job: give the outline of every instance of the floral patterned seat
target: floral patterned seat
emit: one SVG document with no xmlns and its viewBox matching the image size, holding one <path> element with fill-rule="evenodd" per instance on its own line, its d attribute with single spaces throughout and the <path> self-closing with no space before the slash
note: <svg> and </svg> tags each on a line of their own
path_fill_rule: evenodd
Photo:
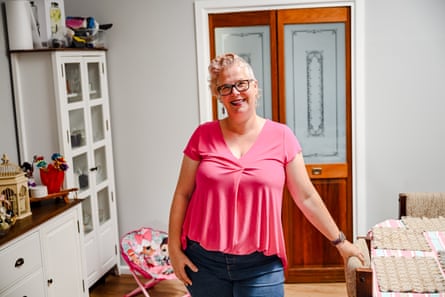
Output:
<svg viewBox="0 0 445 297">
<path fill-rule="evenodd" d="M 121 255 L 127 264 L 139 287 L 124 296 L 127 297 L 133 296 L 141 292 L 147 297 L 150 296 L 146 289 L 150 288 L 163 280 L 167 280 L 176 279 L 173 269 L 170 263 L 168 252 L 168 234 L 165 232 L 146 227 L 144 227 L 137 230 L 129 232 L 123 236 L 120 243 L 121 247 Z M 145 284 L 140 280 L 140 275 L 148 280 Z"/>
</svg>

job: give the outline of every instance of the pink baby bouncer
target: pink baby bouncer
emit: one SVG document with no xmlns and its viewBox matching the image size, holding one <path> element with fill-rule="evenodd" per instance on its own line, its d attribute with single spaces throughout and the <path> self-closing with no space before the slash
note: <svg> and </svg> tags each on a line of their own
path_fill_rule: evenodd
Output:
<svg viewBox="0 0 445 297">
<path fill-rule="evenodd" d="M 163 280 L 177 279 L 176 278 L 169 260 L 167 241 L 168 243 L 168 235 L 166 232 L 155 230 L 151 228 L 144 227 L 137 230 L 129 232 L 123 236 L 120 242 L 121 252 L 122 257 L 128 265 L 131 273 L 139 286 L 123 297 L 129 297 L 134 296 L 142 292 L 146 297 L 150 297 L 147 290 Z M 184 297 L 190 296 L 188 293 Z M 142 277 L 146 279 L 143 282 Z"/>
</svg>

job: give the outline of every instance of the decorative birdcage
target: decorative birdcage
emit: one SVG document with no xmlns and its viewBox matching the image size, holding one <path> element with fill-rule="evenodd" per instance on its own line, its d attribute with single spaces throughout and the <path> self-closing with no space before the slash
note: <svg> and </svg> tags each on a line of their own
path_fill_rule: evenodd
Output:
<svg viewBox="0 0 445 297">
<path fill-rule="evenodd" d="M 18 165 L 9 162 L 9 158 L 4 153 L 1 159 L 0 170 L 0 195 L 4 195 L 10 203 L 13 212 L 17 219 L 21 219 L 28 216 L 32 214 L 31 211 L 28 187 L 28 180 L 23 171 Z"/>
</svg>

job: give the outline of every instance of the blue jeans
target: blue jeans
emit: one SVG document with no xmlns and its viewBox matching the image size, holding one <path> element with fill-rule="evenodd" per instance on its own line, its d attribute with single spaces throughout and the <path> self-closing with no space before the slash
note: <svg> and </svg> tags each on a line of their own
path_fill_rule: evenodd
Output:
<svg viewBox="0 0 445 297">
<path fill-rule="evenodd" d="M 187 247 L 185 253 L 196 266 L 198 267 L 199 271 L 195 273 L 186 267 L 187 273 L 193 284 L 187 287 L 192 297 L 284 297 L 284 272 L 282 261 L 276 256 L 266 256 L 260 252 L 256 252 L 248 255 L 234 255 L 218 252 L 208 251 L 203 248 L 195 241 L 188 240 Z"/>
</svg>

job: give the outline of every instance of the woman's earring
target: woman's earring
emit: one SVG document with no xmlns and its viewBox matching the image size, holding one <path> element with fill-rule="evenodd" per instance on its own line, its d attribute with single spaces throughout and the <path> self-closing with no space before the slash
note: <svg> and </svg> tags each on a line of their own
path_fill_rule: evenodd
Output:
<svg viewBox="0 0 445 297">
<path fill-rule="evenodd" d="M 224 106 L 222 106 L 221 110 L 223 117 L 225 115 L 226 111 Z"/>
</svg>

